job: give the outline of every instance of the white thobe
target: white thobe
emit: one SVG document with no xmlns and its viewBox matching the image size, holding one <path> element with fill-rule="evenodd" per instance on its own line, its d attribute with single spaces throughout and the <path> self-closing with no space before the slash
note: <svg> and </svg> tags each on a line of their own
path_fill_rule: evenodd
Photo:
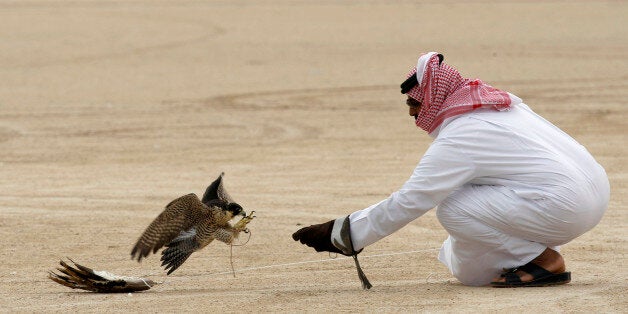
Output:
<svg viewBox="0 0 628 314">
<path fill-rule="evenodd" d="M 439 253 L 439 260 L 445 264 L 456 278 L 466 285 L 486 285 L 504 269 L 521 266 L 535 258 L 548 247 L 557 248 L 589 230 L 599 222 L 609 202 L 610 188 L 606 173 L 585 148 L 564 132 L 535 113 L 523 103 L 517 103 L 508 111 L 481 109 L 454 117 L 446 121 L 431 135 L 435 138 L 409 179 L 401 188 L 385 200 L 350 215 L 351 235 L 354 249 L 359 250 L 391 234 L 436 206 L 438 220 L 449 233 Z"/>
</svg>

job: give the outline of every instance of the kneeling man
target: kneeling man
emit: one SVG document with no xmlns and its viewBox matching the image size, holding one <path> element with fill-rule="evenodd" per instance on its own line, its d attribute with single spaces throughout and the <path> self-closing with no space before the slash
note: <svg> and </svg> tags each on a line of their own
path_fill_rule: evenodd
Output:
<svg viewBox="0 0 628 314">
<path fill-rule="evenodd" d="M 558 248 L 594 227 L 600 220 L 609 203 L 610 189 L 606 173 L 586 149 L 570 136 L 534 112 L 515 95 L 493 88 L 480 80 L 463 78 L 457 70 L 443 62 L 443 56 L 434 52 L 421 55 L 417 64 L 401 87 L 415 124 L 434 139 L 407 182 L 385 200 L 341 218 L 303 228 L 293 234 L 293 239 L 320 251 L 327 251 L 354 256 L 367 246 L 391 234 L 436 206 L 438 219 L 449 235 L 442 246 L 438 257 L 462 284 L 476 286 L 512 287 L 557 285 L 569 282 L 571 278 Z"/>
</svg>

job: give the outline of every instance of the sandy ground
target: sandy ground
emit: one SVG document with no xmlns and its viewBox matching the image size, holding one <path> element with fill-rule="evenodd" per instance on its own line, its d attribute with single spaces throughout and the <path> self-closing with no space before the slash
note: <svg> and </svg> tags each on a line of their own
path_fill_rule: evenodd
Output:
<svg viewBox="0 0 628 314">
<path fill-rule="evenodd" d="M 358 3 L 351 1 L 1 1 L 0 6 L 0 226 L 2 265 L 0 269 L 0 311 L 19 312 L 475 312 L 628 312 L 627 228 L 628 224 L 627 126 L 628 3 L 621 1 L 485 1 L 393 2 L 373 0 Z M 446 236 L 433 211 L 361 253 L 362 266 L 375 288 L 361 291 L 352 260 L 317 253 L 292 241 L 290 234 L 302 226 L 337 218 L 382 200 L 405 182 L 431 140 L 413 125 L 397 85 L 422 51 L 438 50 L 467 77 L 477 77 L 522 97 L 530 106 L 583 143 L 607 170 L 612 184 L 612 199 L 605 217 L 596 228 L 562 248 L 574 281 L 568 285 L 554 288 L 512 289 L 462 287 L 436 259 L 438 248 Z M 136 238 L 170 200 L 191 192 L 199 194 L 222 170 L 231 195 L 248 210 L 257 210 L 249 243 L 232 249 L 236 277 L 231 272 L 230 247 L 218 242 L 193 255 L 180 269 L 166 278 L 155 255 L 139 264 L 128 256 Z M 146 276 L 164 283 L 144 293 L 104 295 L 70 290 L 45 277 L 66 255 L 81 264 L 123 275 Z"/>
</svg>

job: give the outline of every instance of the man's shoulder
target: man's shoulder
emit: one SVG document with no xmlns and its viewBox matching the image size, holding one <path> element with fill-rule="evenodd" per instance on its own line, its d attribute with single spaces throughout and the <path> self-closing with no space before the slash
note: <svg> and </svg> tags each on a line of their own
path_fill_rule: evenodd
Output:
<svg viewBox="0 0 628 314">
<path fill-rule="evenodd" d="M 527 120 L 532 116 L 536 116 L 531 109 L 524 104 L 519 104 L 503 111 L 500 111 L 488 108 L 481 108 L 461 115 L 456 119 L 452 119 L 448 125 L 441 129 L 444 131 L 457 131 L 454 129 L 475 128 L 484 126 L 488 127 L 493 126 L 502 126 L 512 124 L 517 124 L 518 121 Z"/>
<path fill-rule="evenodd" d="M 449 119 L 445 121 L 440 127 L 440 131 L 436 139 L 449 135 L 461 133 L 482 129 L 482 126 L 488 122 L 483 112 L 470 112 Z"/>
<path fill-rule="evenodd" d="M 453 140 L 451 139 L 465 140 L 471 138 L 486 138 L 503 136 L 518 128 L 519 121 L 526 118 L 521 117 L 521 108 L 514 108 L 508 111 L 499 111 L 488 109 L 480 109 L 467 113 L 463 114 L 443 123 L 434 141 Z"/>
</svg>

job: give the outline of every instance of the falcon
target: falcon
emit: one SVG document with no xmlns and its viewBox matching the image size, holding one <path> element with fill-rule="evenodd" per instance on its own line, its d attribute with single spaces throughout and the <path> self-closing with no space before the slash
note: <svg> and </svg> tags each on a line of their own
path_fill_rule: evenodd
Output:
<svg viewBox="0 0 628 314">
<path fill-rule="evenodd" d="M 155 253 L 165 245 L 161 258 L 162 264 L 169 275 L 183 264 L 193 252 L 199 251 L 215 240 L 230 244 L 237 238 L 240 232 L 248 233 L 247 225 L 255 216 L 253 211 L 248 217 L 241 206 L 234 202 L 223 186 L 223 172 L 221 175 L 207 187 L 202 199 L 193 193 L 182 196 L 170 202 L 163 211 L 146 229 L 140 237 L 131 252 L 131 256 L 139 262 L 151 253 Z M 243 217 L 232 226 L 229 221 L 239 215 Z"/>
</svg>

